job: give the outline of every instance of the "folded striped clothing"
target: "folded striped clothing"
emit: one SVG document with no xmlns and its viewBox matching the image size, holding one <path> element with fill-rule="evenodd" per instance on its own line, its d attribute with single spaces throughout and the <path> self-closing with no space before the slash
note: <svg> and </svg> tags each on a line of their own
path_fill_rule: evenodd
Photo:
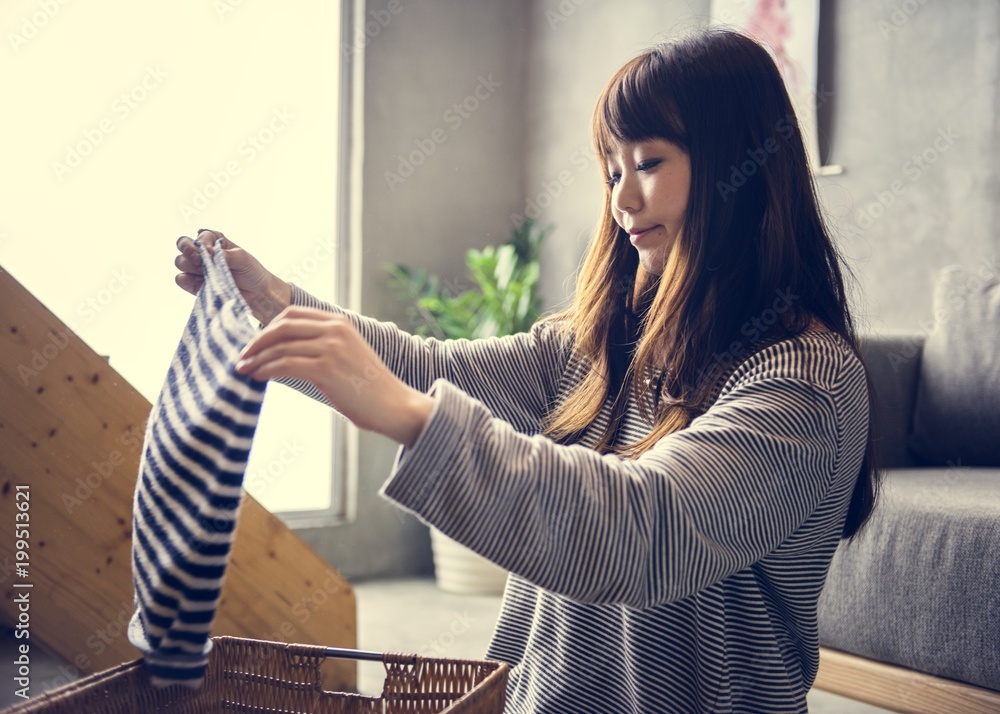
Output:
<svg viewBox="0 0 1000 714">
<path fill-rule="evenodd" d="M 157 686 L 180 684 L 196 689 L 202 684 L 211 647 L 210 632 L 219 601 L 242 494 L 242 482 L 267 383 L 241 375 L 235 369 L 242 350 L 258 330 L 249 322 L 250 310 L 236 286 L 221 249 L 213 256 L 198 242 L 206 277 L 171 363 L 165 381 L 148 420 L 134 501 L 132 563 L 136 610 L 127 628 L 130 642 L 142 652 L 152 683 Z"/>
</svg>

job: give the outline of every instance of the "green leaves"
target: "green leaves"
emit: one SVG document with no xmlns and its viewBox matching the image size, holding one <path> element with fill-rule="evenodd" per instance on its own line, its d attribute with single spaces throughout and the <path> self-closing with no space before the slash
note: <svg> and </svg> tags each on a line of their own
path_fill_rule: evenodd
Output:
<svg viewBox="0 0 1000 714">
<path fill-rule="evenodd" d="M 455 294 L 444 288 L 437 276 L 427 274 L 423 269 L 395 265 L 387 266 L 391 288 L 407 304 L 407 313 L 417 334 L 440 338 L 475 338 L 506 335 L 527 331 L 539 317 L 542 301 L 537 292 L 540 271 L 538 262 L 542 245 L 552 228 L 538 229 L 532 219 L 525 219 L 512 230 L 510 239 L 500 246 L 487 246 L 481 250 L 471 249 L 466 252 L 466 263 L 474 288 Z"/>
</svg>

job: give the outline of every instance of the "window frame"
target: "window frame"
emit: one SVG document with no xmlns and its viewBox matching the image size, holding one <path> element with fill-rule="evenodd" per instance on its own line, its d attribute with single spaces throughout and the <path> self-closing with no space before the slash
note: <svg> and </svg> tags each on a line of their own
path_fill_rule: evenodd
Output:
<svg viewBox="0 0 1000 714">
<path fill-rule="evenodd" d="M 335 240 L 337 273 L 335 299 L 338 305 L 357 311 L 360 304 L 360 248 L 360 190 L 352 191 L 351 186 L 361 186 L 363 113 L 363 82 L 364 48 L 353 43 L 364 17 L 364 0 L 340 0 L 340 37 L 341 59 L 339 63 L 338 100 L 338 153 Z M 345 419 L 335 419 L 333 423 L 332 446 L 333 452 L 330 479 L 331 499 L 329 508 L 313 510 L 278 511 L 272 512 L 293 530 L 345 525 L 354 522 L 356 513 L 356 487 L 358 480 L 359 430 Z"/>
</svg>

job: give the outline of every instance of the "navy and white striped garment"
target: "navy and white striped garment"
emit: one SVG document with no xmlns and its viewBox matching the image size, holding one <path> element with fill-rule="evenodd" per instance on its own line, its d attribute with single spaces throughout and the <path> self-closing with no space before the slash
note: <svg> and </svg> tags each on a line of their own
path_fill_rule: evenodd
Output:
<svg viewBox="0 0 1000 714">
<path fill-rule="evenodd" d="M 576 445 L 558 445 L 538 434 L 543 416 L 580 381 L 588 368 L 551 324 L 538 323 L 529 333 L 497 339 L 444 342 L 415 338 L 394 327 L 324 305 L 295 287 L 292 302 L 346 313 L 391 369 L 411 385 L 434 396 L 431 418 L 411 448 L 402 450 L 382 493 L 452 537 L 511 571 L 488 656 L 512 664 L 508 693 L 508 712 L 681 712 L 807 712 L 806 696 L 818 669 L 817 600 L 840 535 L 867 439 L 868 408 L 863 366 L 839 335 L 815 330 L 769 345 L 739 365 L 724 385 L 715 404 L 685 429 L 664 438 L 636 461 L 596 453 L 591 447 L 609 419 L 606 410 Z M 623 438 L 633 442 L 650 430 L 632 403 Z M 315 396 L 305 383 L 294 385 Z"/>
<path fill-rule="evenodd" d="M 242 481 L 267 384 L 236 373 L 240 352 L 257 331 L 248 320 L 250 310 L 236 287 L 221 249 L 213 257 L 198 243 L 206 276 L 147 425 L 134 504 L 132 565 L 136 609 L 129 626 L 128 639 L 141 650 L 154 685 L 183 684 L 196 689 L 201 684 L 211 648 L 210 631 L 219 600 L 242 493 Z"/>
</svg>

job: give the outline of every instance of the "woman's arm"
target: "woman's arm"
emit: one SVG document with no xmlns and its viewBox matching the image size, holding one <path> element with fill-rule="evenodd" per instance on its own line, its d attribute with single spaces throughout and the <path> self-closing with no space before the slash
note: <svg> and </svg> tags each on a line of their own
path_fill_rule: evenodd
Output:
<svg viewBox="0 0 1000 714">
<path fill-rule="evenodd" d="M 569 348 L 553 324 L 538 323 L 529 332 L 505 337 L 474 340 L 440 340 L 410 335 L 392 323 L 378 321 L 321 301 L 293 284 L 290 304 L 317 309 L 347 317 L 384 363 L 403 382 L 421 392 L 426 392 L 437 379 L 444 379 L 484 403 L 494 415 L 512 424 L 520 431 L 527 433 L 537 431 L 538 421 L 549 409 L 569 356 Z M 303 380 L 280 378 L 277 380 L 322 401 L 327 401 L 313 383 Z"/>
<path fill-rule="evenodd" d="M 484 556 L 541 587 L 583 601 L 644 607 L 687 597 L 752 564 L 775 549 L 809 517 L 830 491 L 841 460 L 847 459 L 843 474 L 856 474 L 867 428 L 867 406 L 862 368 L 856 361 L 846 370 L 829 370 L 835 377 L 828 388 L 776 372 L 744 380 L 690 426 L 661 440 L 651 451 L 634 461 L 597 453 L 582 446 L 560 446 L 543 437 L 517 434 L 475 401 L 443 381 L 434 384 L 432 414 L 412 448 L 402 450 L 383 494 Z"/>
<path fill-rule="evenodd" d="M 538 324 L 528 333 L 498 339 L 444 341 L 426 340 L 407 334 L 392 324 L 375 321 L 321 301 L 270 272 L 250 254 L 219 232 L 202 229 L 197 238 L 210 251 L 222 249 L 235 282 L 255 317 L 266 327 L 291 307 L 308 307 L 347 317 L 393 373 L 414 389 L 423 392 L 437 379 L 444 378 L 481 400 L 491 408 L 495 415 L 508 421 L 524 432 L 537 431 L 539 419 L 548 411 L 568 358 L 569 349 L 553 324 Z M 176 241 L 179 252 L 174 263 L 180 272 L 174 280 L 184 289 L 196 295 L 204 280 L 199 251 L 191 238 L 183 236 Z M 331 403 L 314 382 L 302 377 L 281 375 L 274 378 L 326 403 Z M 356 385 L 364 382 L 364 374 L 354 377 Z"/>
<path fill-rule="evenodd" d="M 334 406 L 360 427 L 388 435 L 405 445 L 383 493 L 463 544 L 541 587 L 582 601 L 644 607 L 687 597 L 755 563 L 782 545 L 828 499 L 832 499 L 821 528 L 807 538 L 837 536 L 866 445 L 868 407 L 863 365 L 844 345 L 790 339 L 767 348 L 742 364 L 715 405 L 685 429 L 661 439 L 648 453 L 633 461 L 598 453 L 582 445 L 562 446 L 540 435 L 528 436 L 445 379 L 438 379 L 426 395 L 398 379 L 347 317 L 309 308 L 288 308 L 249 344 L 237 369 L 258 379 L 292 377 L 311 380 Z"/>
</svg>

